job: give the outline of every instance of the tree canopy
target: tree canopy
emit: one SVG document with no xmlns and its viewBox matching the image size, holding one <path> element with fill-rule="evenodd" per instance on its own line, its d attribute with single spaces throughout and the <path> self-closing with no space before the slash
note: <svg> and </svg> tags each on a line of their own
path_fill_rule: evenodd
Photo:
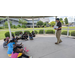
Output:
<svg viewBox="0 0 75 75">
<path fill-rule="evenodd" d="M 37 24 L 37 26 L 42 26 L 43 24 L 43 22 L 42 21 L 38 21 Z"/>
<path fill-rule="evenodd" d="M 67 26 L 68 22 L 67 16 L 64 20 L 64 21 Z"/>
<path fill-rule="evenodd" d="M 23 25 L 26 25 L 27 23 L 27 21 L 26 21 L 22 19 L 23 20 L 19 19 L 19 23 Z"/>
<path fill-rule="evenodd" d="M 55 24 L 55 21 L 51 21 L 49 24 L 52 26 L 56 25 Z"/>
<path fill-rule="evenodd" d="M 8 22 L 6 20 L 4 24 L 5 28 L 8 28 Z M 12 22 L 10 20 L 10 27 L 12 27 Z"/>
</svg>

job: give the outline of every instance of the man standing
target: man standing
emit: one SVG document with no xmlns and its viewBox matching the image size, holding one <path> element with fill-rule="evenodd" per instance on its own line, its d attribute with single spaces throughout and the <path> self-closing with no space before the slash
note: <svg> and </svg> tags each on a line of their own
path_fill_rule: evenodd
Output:
<svg viewBox="0 0 75 75">
<path fill-rule="evenodd" d="M 61 30 L 62 26 L 60 20 L 59 22 L 59 18 L 56 19 L 56 20 L 58 28 L 56 29 L 55 27 L 55 30 L 57 30 L 56 34 L 57 42 L 54 44 L 58 44 L 62 42 L 62 40 L 60 38 L 61 34 Z"/>
</svg>

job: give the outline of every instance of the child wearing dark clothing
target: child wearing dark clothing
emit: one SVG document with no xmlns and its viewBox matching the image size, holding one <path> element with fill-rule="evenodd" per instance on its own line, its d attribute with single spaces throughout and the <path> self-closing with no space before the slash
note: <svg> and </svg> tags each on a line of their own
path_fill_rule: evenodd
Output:
<svg viewBox="0 0 75 75">
<path fill-rule="evenodd" d="M 33 37 L 35 37 L 35 34 L 33 30 L 32 33 Z"/>
<path fill-rule="evenodd" d="M 21 37 L 22 41 L 23 40 L 25 39 L 24 35 L 25 37 L 24 33 Z"/>
<path fill-rule="evenodd" d="M 12 39 L 13 40 L 15 40 L 15 42 L 19 42 L 18 41 L 15 37 L 14 35 Z"/>
<path fill-rule="evenodd" d="M 23 40 L 25 40 L 23 39 L 28 40 L 28 34 L 26 32 L 22 35 L 21 39 Z"/>
<path fill-rule="evenodd" d="M 28 40 L 28 35 L 25 31 L 24 35 L 25 33 L 25 39 Z"/>
</svg>

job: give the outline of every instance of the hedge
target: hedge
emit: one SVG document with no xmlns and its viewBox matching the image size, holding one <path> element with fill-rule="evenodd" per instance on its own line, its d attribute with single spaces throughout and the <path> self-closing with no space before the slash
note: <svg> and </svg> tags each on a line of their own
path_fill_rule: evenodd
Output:
<svg viewBox="0 0 75 75">
<path fill-rule="evenodd" d="M 39 34 L 43 34 L 44 30 L 39 30 Z"/>
<path fill-rule="evenodd" d="M 0 29 L 5 29 L 2 27 L 0 27 Z"/>
<path fill-rule="evenodd" d="M 62 34 L 63 35 L 67 35 L 67 31 L 62 31 L 61 35 Z M 70 36 L 70 31 L 69 34 Z"/>
<path fill-rule="evenodd" d="M 48 30 L 47 29 L 46 34 L 54 34 L 56 32 L 53 30 Z"/>
<path fill-rule="evenodd" d="M 16 30 L 15 35 L 18 35 L 19 36 L 21 32 L 24 33 L 21 31 L 17 31 Z"/>
<path fill-rule="evenodd" d="M 75 36 L 75 31 L 72 31 L 71 34 L 71 36 Z"/>
<path fill-rule="evenodd" d="M 5 35 L 5 37 L 10 37 L 10 33 L 8 32 L 6 32 Z M 13 31 L 12 33 L 12 37 L 14 35 Z"/>
<path fill-rule="evenodd" d="M 38 34 L 38 31 L 35 30 L 34 32 L 36 33 L 34 34 Z"/>
<path fill-rule="evenodd" d="M 28 34 L 31 32 L 29 31 L 24 31 L 24 34 L 26 32 Z"/>
</svg>

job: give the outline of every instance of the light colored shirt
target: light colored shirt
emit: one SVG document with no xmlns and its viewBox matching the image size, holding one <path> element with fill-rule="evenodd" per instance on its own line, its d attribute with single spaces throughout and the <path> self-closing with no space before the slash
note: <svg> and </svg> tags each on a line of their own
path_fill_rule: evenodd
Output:
<svg viewBox="0 0 75 75">
<path fill-rule="evenodd" d="M 7 46 L 7 41 L 4 41 L 3 46 L 3 47 Z"/>
</svg>

